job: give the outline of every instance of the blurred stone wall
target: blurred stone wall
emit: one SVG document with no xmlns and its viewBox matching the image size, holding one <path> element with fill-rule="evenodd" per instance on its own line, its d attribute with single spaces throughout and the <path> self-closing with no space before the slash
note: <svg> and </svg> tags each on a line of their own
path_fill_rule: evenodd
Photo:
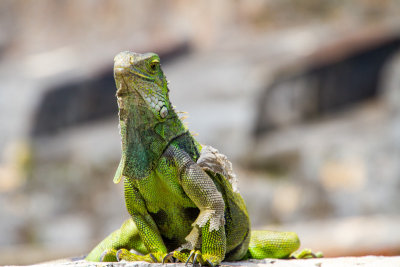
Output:
<svg viewBox="0 0 400 267">
<path fill-rule="evenodd" d="M 387 214 L 397 214 L 400 201 L 398 194 L 400 187 L 400 174 L 398 166 L 400 151 L 398 135 L 398 119 L 400 114 L 396 111 L 400 86 L 397 82 L 399 44 L 399 39 L 395 38 L 382 47 L 372 49 L 330 64 L 321 66 L 312 66 L 305 71 L 288 73 L 276 77 L 274 81 L 264 92 L 260 102 L 251 149 L 246 158 L 252 169 L 258 169 L 287 182 L 286 188 L 271 193 L 265 201 L 271 203 L 271 210 L 276 212 L 268 215 L 279 222 L 314 218 L 341 217 L 358 215 Z"/>
</svg>

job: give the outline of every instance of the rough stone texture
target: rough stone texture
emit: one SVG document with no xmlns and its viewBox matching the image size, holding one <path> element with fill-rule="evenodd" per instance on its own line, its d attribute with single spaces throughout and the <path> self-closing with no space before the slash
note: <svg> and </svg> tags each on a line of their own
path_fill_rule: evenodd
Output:
<svg viewBox="0 0 400 267">
<path fill-rule="evenodd" d="M 331 258 L 296 260 L 282 260 L 274 259 L 254 260 L 235 262 L 222 262 L 220 266 L 222 267 L 227 266 L 238 266 L 279 267 L 378 267 L 382 266 L 389 267 L 398 267 L 400 264 L 400 257 L 367 256 L 363 257 L 353 257 Z M 130 262 L 108 263 L 89 263 L 85 261 L 74 261 L 70 262 L 56 261 L 55 262 L 43 263 L 44 264 L 30 265 L 35 267 L 58 266 L 62 266 L 81 267 L 85 266 L 96 267 L 151 267 L 158 267 L 165 266 L 176 267 L 185 266 L 185 263 L 173 264 L 174 263 L 166 264 L 151 264 L 143 262 Z"/>
</svg>

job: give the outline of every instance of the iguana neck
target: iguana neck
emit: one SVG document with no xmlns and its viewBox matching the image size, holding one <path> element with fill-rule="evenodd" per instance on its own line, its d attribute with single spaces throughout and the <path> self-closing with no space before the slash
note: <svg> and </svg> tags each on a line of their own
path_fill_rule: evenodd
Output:
<svg viewBox="0 0 400 267">
<path fill-rule="evenodd" d="M 170 110 L 167 117 L 162 121 L 157 120 L 144 104 L 139 106 L 131 107 L 127 110 L 120 110 L 120 131 L 122 142 L 122 156 L 120 165 L 123 176 L 135 179 L 140 179 L 148 176 L 155 167 L 162 154 L 172 140 L 178 136 L 184 134 L 187 130 L 182 123 L 174 111 Z M 129 114 L 122 114 L 126 112 Z"/>
</svg>

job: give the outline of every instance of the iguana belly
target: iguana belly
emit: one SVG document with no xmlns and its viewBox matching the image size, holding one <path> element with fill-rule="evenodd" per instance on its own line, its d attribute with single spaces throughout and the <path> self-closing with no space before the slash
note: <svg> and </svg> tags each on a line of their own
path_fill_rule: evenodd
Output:
<svg viewBox="0 0 400 267">
<path fill-rule="evenodd" d="M 192 224 L 199 214 L 199 210 L 186 194 L 179 183 L 177 174 L 175 169 L 167 166 L 166 160 L 162 158 L 156 170 L 147 178 L 136 181 L 136 185 L 146 204 L 147 211 L 155 222 L 167 248 L 169 251 L 173 250 L 186 243 L 185 237 L 189 234 L 192 229 Z"/>
</svg>

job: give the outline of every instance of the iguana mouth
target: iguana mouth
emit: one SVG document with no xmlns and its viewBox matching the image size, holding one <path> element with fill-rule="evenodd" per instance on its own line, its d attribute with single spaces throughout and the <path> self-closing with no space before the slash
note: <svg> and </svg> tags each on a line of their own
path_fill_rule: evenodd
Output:
<svg viewBox="0 0 400 267">
<path fill-rule="evenodd" d="M 125 91 L 118 90 L 116 94 L 117 98 L 122 98 L 128 95 L 129 95 L 129 93 Z"/>
<path fill-rule="evenodd" d="M 128 95 L 129 95 L 128 87 L 126 82 L 124 78 L 125 77 L 121 77 L 121 81 L 122 81 L 119 86 L 116 93 L 117 99 L 119 100 L 124 97 Z M 121 69 L 123 68 L 118 68 Z"/>
</svg>

